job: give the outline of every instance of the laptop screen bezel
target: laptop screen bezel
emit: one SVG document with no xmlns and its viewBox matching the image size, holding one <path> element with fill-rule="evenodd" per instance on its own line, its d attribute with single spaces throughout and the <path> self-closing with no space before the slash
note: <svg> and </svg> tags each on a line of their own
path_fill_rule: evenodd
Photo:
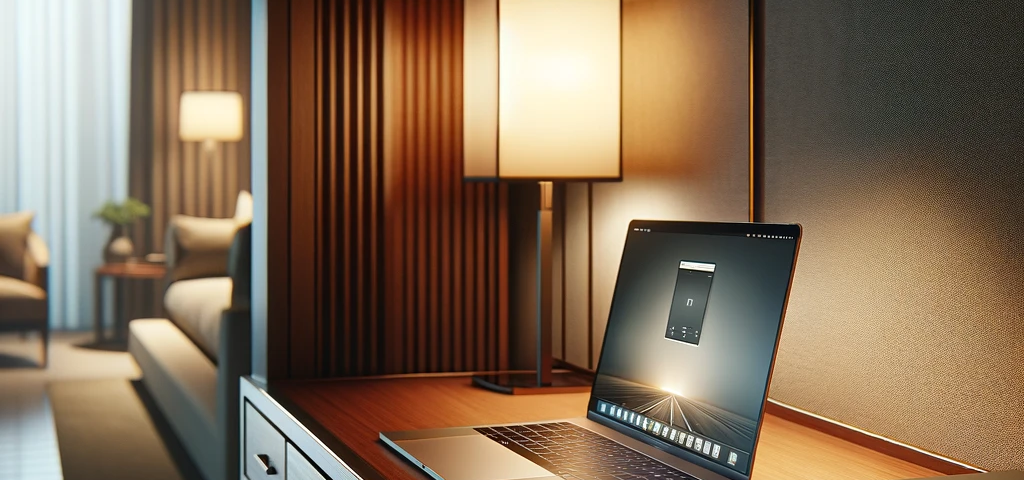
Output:
<svg viewBox="0 0 1024 480">
<path fill-rule="evenodd" d="M 616 290 L 622 274 L 621 263 L 630 241 L 634 236 L 651 232 L 659 232 L 708 235 L 743 236 L 747 235 L 793 237 L 794 247 L 789 278 L 772 356 L 757 418 L 754 443 L 750 455 L 750 468 L 746 474 L 709 460 L 670 443 L 629 427 L 600 414 L 597 410 L 598 399 L 592 391 L 588 403 L 587 418 L 644 443 L 674 455 L 698 466 L 734 480 L 749 480 L 752 474 L 760 435 L 763 423 L 769 388 L 773 374 L 786 311 L 792 287 L 802 234 L 802 227 L 798 224 L 700 222 L 641 220 L 634 220 L 630 222 L 616 279 Z M 595 381 L 601 370 L 601 361 L 604 355 L 604 349 L 610 329 L 606 329 L 601 352 L 595 373 Z M 615 307 L 614 293 L 609 311 L 609 319 Z"/>
</svg>

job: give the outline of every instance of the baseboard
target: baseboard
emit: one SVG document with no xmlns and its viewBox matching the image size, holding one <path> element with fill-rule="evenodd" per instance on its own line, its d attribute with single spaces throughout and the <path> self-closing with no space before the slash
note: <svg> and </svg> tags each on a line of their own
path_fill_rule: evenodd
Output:
<svg viewBox="0 0 1024 480">
<path fill-rule="evenodd" d="M 934 453 L 874 434 L 870 432 L 773 400 L 769 398 L 766 408 L 766 412 L 780 418 L 827 434 L 893 457 L 948 475 L 983 473 L 985 470 Z"/>
</svg>

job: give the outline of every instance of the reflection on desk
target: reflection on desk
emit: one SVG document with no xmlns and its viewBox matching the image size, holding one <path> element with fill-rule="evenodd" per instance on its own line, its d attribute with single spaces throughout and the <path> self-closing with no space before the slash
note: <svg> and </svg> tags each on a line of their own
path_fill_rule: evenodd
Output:
<svg viewBox="0 0 1024 480">
<path fill-rule="evenodd" d="M 337 460 L 362 478 L 410 479 L 422 480 L 426 476 L 378 440 L 378 432 L 552 420 L 584 416 L 589 397 L 587 393 L 514 396 L 498 394 L 472 387 L 468 376 L 450 377 L 410 377 L 383 379 L 349 379 L 321 381 L 275 383 L 268 392 L 243 382 L 242 394 L 273 422 L 296 422 L 296 426 L 277 426 L 289 440 L 297 444 L 330 478 L 335 467 L 327 464 Z M 754 466 L 753 480 L 884 480 L 934 476 L 938 473 L 799 425 L 768 415 L 765 420 Z M 327 446 L 332 452 L 309 451 Z M 319 438 L 292 438 L 311 434 Z"/>
</svg>

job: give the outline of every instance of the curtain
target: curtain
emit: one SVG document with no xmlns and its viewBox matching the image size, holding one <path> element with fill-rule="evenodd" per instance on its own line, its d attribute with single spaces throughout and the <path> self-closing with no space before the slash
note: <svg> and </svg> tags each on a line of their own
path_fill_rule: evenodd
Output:
<svg viewBox="0 0 1024 480">
<path fill-rule="evenodd" d="M 93 270 L 102 263 L 102 250 L 110 230 L 91 215 L 104 201 L 123 199 L 127 193 L 128 115 L 131 18 L 131 0 L 0 0 L 0 79 L 0 212 L 34 210 L 33 229 L 45 239 L 51 254 L 49 294 L 52 329 L 85 329 L 91 326 Z"/>
<path fill-rule="evenodd" d="M 152 217 L 141 223 L 134 233 L 135 245 L 149 252 L 162 252 L 165 228 L 172 215 L 181 214 L 205 217 L 231 217 L 234 213 L 235 201 L 240 190 L 249 190 L 249 135 L 238 142 L 218 143 L 214 154 L 204 159 L 199 142 L 182 142 L 178 135 L 178 103 L 181 92 L 199 90 L 225 90 L 238 92 L 243 96 L 244 131 L 248 131 L 250 10 L 248 0 L 133 0 L 132 45 L 129 187 L 131 195 L 149 204 L 153 210 Z"/>
</svg>

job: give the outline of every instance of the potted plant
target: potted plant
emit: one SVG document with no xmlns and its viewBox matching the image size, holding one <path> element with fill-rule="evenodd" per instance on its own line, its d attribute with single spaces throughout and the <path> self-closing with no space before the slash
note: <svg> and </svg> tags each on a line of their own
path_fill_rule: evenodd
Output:
<svg viewBox="0 0 1024 480">
<path fill-rule="evenodd" d="M 144 203 L 134 198 L 129 198 L 120 204 L 109 200 L 101 208 L 94 213 L 94 217 L 98 218 L 112 227 L 110 238 L 104 250 L 104 261 L 109 262 L 126 261 L 134 255 L 134 246 L 130 238 L 130 228 L 138 219 L 148 217 L 151 212 L 150 207 Z"/>
</svg>

